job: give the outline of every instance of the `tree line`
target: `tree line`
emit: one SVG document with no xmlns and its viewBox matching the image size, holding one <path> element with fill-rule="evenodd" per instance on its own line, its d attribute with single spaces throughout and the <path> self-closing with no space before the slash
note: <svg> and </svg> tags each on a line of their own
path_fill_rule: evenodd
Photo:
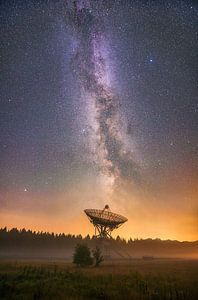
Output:
<svg viewBox="0 0 198 300">
<path fill-rule="evenodd" d="M 4 251 L 2 250 L 9 250 L 16 251 L 16 249 L 23 249 L 23 251 L 35 249 L 47 249 L 52 252 L 56 249 L 56 253 L 61 251 L 63 252 L 69 250 L 73 251 L 76 245 L 83 243 L 92 248 L 96 246 L 98 242 L 98 237 L 88 235 L 84 237 L 81 235 L 75 235 L 62 233 L 58 234 L 40 231 L 35 231 L 15 228 L 9 229 L 5 228 L 0 228 L 0 256 Z M 118 236 L 115 238 L 104 240 L 103 246 L 109 249 L 115 249 L 119 254 L 126 253 L 133 256 L 146 255 L 171 255 L 176 256 L 189 255 L 198 253 L 198 241 L 190 242 L 186 241 L 182 242 L 173 240 L 150 239 L 143 239 L 131 238 L 127 240 Z"/>
</svg>

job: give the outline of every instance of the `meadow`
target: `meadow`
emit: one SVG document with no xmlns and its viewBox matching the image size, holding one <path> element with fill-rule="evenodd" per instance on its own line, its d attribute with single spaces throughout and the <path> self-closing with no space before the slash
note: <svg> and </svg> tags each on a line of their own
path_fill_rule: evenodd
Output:
<svg viewBox="0 0 198 300">
<path fill-rule="evenodd" d="M 149 261 L 138 259 L 122 260 L 106 261 L 98 268 L 91 267 L 87 268 L 78 268 L 73 266 L 71 262 L 42 260 L 43 261 L 15 260 L 9 260 L 1 259 L 0 264 L 0 299 L 18 300 L 39 299 L 122 299 L 174 300 L 178 299 L 185 300 L 198 300 L 198 260 L 164 259 L 156 259 Z"/>
</svg>

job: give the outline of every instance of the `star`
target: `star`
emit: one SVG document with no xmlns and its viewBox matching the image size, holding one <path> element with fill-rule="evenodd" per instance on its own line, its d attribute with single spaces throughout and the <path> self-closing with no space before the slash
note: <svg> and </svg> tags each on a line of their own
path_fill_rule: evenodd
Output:
<svg viewBox="0 0 198 300">
<path fill-rule="evenodd" d="M 197 165 L 197 126 L 196 47 L 197 22 L 196 7 L 191 0 L 187 5 L 184 1 L 137 1 L 115 1 L 73 1 L 65 7 L 62 1 L 49 0 L 27 5 L 24 0 L 18 5 L 12 4 L 18 1 L 6 1 L 1 10 L 0 26 L 3 33 L 1 40 L 1 83 L 0 96 L 2 100 L 1 111 L 1 138 L 0 157 L 1 161 L 0 176 L 1 180 L 0 193 L 12 190 L 14 195 L 12 202 L 17 201 L 17 193 L 22 193 L 25 199 L 31 195 L 26 218 L 34 211 L 41 209 L 34 200 L 39 197 L 43 199 L 43 205 L 49 205 L 48 212 L 60 207 L 60 199 L 64 193 L 66 199 L 63 208 L 70 207 L 74 212 L 86 205 L 86 201 L 92 197 L 94 205 L 100 207 L 104 199 L 109 199 L 112 203 L 123 194 L 122 204 L 132 217 L 133 200 L 138 190 L 142 189 L 144 195 L 154 176 L 155 183 L 151 189 L 151 194 L 157 193 L 163 182 L 167 181 L 167 188 L 177 195 L 177 188 L 171 189 L 170 178 L 177 174 L 181 177 L 180 186 L 187 175 L 186 169 L 194 170 Z M 177 205 L 177 196 L 169 204 L 173 212 Z M 147 204 L 147 200 L 136 197 L 140 207 Z M 107 182 L 110 188 L 113 181 L 112 194 L 106 192 Z M 91 186 L 97 187 L 94 197 L 91 196 Z M 159 207 L 163 207 L 163 193 L 159 198 Z M 192 186 L 186 186 L 186 190 L 192 195 Z M 58 194 L 49 197 L 51 191 Z M 180 215 L 186 217 L 186 209 Z M 152 206 L 148 206 L 152 215 Z M 70 212 L 65 211 L 66 218 Z M 77 4 L 77 10 L 72 6 Z M 198 181 L 196 177 L 192 182 Z M 77 188 L 79 193 L 74 193 Z"/>
</svg>

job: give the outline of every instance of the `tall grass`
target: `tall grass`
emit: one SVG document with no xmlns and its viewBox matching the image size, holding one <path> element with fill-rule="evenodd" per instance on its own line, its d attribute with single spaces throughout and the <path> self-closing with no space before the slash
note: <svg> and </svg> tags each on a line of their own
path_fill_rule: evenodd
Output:
<svg viewBox="0 0 198 300">
<path fill-rule="evenodd" d="M 66 269 L 60 268 L 56 265 L 52 266 L 43 265 L 39 266 L 29 265 L 24 266 L 20 265 L 11 266 L 7 265 L 1 265 L 0 278 L 0 299 L 18 300 L 39 299 L 113 299 L 164 300 L 197 300 L 198 292 L 197 286 L 193 285 L 193 281 L 186 283 L 186 279 L 182 280 L 170 275 L 144 274 L 140 274 L 139 272 L 131 271 L 125 274 L 111 273 L 107 273 L 99 274 L 92 272 L 75 268 Z"/>
</svg>

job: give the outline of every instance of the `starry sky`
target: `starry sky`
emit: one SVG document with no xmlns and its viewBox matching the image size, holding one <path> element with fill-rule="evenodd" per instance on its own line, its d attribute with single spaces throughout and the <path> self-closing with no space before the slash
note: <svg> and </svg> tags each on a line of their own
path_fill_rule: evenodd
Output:
<svg viewBox="0 0 198 300">
<path fill-rule="evenodd" d="M 86 208 L 103 208 L 105 204 L 109 204 L 111 210 L 125 215 L 129 221 L 115 233 L 127 238 L 131 237 L 188 240 L 198 240 L 198 157 L 197 44 L 197 29 L 198 5 L 192 1 L 154 1 L 128 0 L 90 1 L 86 0 L 70 1 L 11 1 L 7 0 L 0 3 L 0 99 L 1 103 L 0 118 L 0 226 L 14 227 L 38 230 L 70 233 L 93 234 L 93 228 L 82 211 Z"/>
</svg>

